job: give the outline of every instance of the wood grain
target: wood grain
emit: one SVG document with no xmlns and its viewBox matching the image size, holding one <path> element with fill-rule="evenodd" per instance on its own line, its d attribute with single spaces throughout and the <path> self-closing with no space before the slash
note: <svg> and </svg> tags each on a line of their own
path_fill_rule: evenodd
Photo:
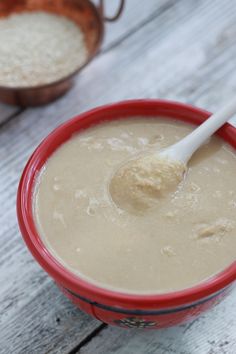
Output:
<svg viewBox="0 0 236 354">
<path fill-rule="evenodd" d="M 24 245 L 18 231 L 15 213 L 15 195 L 20 174 L 27 159 L 39 142 L 60 123 L 77 114 L 98 105 L 129 98 L 158 97 L 179 100 L 195 104 L 213 111 L 236 93 L 236 75 L 235 66 L 236 44 L 235 40 L 236 28 L 236 4 L 234 0 L 224 0 L 224 7 L 221 0 L 198 0 L 162 1 L 139 2 L 129 0 L 133 5 L 122 18 L 124 28 L 110 25 L 109 40 L 110 45 L 79 76 L 75 86 L 66 96 L 54 103 L 45 107 L 27 110 L 5 124 L 0 131 L 0 203 L 1 207 L 0 220 L 0 284 L 0 353 L 42 354 L 47 353 L 68 353 L 101 324 L 97 321 L 92 319 L 78 311 L 61 295 L 52 282 L 33 260 Z M 181 334 L 184 328 L 173 329 L 146 335 L 112 329 L 104 329 L 96 340 L 100 352 L 94 351 L 93 339 L 83 350 L 87 353 L 100 353 L 103 347 L 108 349 L 102 353 L 137 353 L 150 352 L 153 347 L 159 353 L 173 352 L 179 354 L 177 344 L 181 342 Z M 222 353 L 231 354 L 220 344 L 229 333 L 229 348 L 236 350 L 235 338 L 233 334 L 236 329 L 234 304 L 236 299 L 235 293 L 209 318 L 211 331 L 215 323 L 216 329 L 214 342 L 207 344 L 211 339 L 207 330 L 208 316 L 185 331 L 193 339 L 186 343 L 191 347 L 194 337 L 200 346 L 198 351 L 190 352 L 186 346 L 184 353 L 202 354 L 201 348 L 206 348 L 208 354 Z M 219 345 L 217 339 L 222 321 L 223 323 Z M 161 339 L 163 348 L 157 347 Z M 126 341 L 130 343 L 127 352 Z M 117 350 L 112 342 L 117 343 Z"/>
<path fill-rule="evenodd" d="M 34 277 L 25 289 L 21 288 L 21 297 L 18 302 L 16 298 L 20 295 L 14 293 L 9 295 L 11 303 L 8 306 L 18 307 L 18 311 L 15 311 L 14 317 L 14 321 L 10 321 L 3 317 L 4 322 L 6 327 L 1 331 L 1 340 L 4 344 L 0 350 L 1 353 L 64 353 L 73 349 L 75 344 L 84 338 L 92 331 L 99 326 L 99 322 L 90 318 L 85 314 L 77 310 L 58 290 L 56 286 L 52 284 L 50 280 L 41 275 L 41 271 L 34 271 Z"/>
</svg>

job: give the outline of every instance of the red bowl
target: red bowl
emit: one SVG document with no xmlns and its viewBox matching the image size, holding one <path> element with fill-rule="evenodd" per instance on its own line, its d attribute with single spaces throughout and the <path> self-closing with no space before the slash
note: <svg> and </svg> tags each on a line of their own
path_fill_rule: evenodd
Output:
<svg viewBox="0 0 236 354">
<path fill-rule="evenodd" d="M 189 105 L 161 100 L 133 100 L 104 106 L 82 114 L 61 125 L 44 140 L 35 151 L 29 160 L 25 168 L 18 188 L 17 205 L 18 220 L 21 232 L 29 249 L 37 261 L 55 281 L 66 295 L 81 309 L 103 322 L 127 328 L 133 327 L 144 328 L 159 328 L 173 326 L 193 319 L 222 300 L 231 290 L 236 277 L 236 262 L 213 277 L 193 287 L 179 291 L 157 295 L 136 295 L 113 291 L 100 287 L 82 279 L 65 268 L 52 256 L 43 243 L 37 231 L 33 217 L 32 208 L 32 198 L 35 180 L 40 170 L 47 160 L 57 148 L 71 137 L 74 133 L 105 120 L 113 120 L 122 117 L 127 118 L 133 116 L 154 116 L 170 117 L 193 124 L 199 124 L 210 116 L 209 112 Z M 233 126 L 226 124 L 216 133 L 236 149 L 236 130 Z"/>
</svg>

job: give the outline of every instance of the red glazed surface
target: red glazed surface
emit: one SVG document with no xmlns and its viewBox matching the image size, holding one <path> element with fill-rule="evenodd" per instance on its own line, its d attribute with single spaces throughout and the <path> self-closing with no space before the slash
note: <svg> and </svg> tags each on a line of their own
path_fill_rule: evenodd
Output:
<svg viewBox="0 0 236 354">
<path fill-rule="evenodd" d="M 63 267 L 48 251 L 41 240 L 34 223 L 32 211 L 32 196 L 35 178 L 50 155 L 63 143 L 71 137 L 74 133 L 105 120 L 112 120 L 122 117 L 127 118 L 133 116 L 158 116 L 171 117 L 194 124 L 199 124 L 210 116 L 210 112 L 185 104 L 161 100 L 132 100 L 100 107 L 80 115 L 64 123 L 51 133 L 37 148 L 29 160 L 23 172 L 18 191 L 17 206 L 18 219 L 21 231 L 25 241 L 32 254 L 40 264 L 58 284 L 65 294 L 79 307 L 104 322 L 124 327 L 157 328 L 175 325 L 194 318 L 207 309 L 219 302 L 229 291 L 236 278 L 236 261 L 220 273 L 208 280 L 191 288 L 175 292 L 158 295 L 135 295 L 118 292 L 99 287 L 80 278 Z M 217 133 L 236 149 L 236 128 L 226 123 Z"/>
</svg>

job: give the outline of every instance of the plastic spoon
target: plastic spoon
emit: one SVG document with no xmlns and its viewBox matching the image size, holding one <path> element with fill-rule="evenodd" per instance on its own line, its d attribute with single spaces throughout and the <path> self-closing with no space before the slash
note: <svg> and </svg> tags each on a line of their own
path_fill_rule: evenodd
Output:
<svg viewBox="0 0 236 354">
<path fill-rule="evenodd" d="M 197 149 L 212 135 L 225 123 L 236 113 L 236 99 L 235 99 L 227 104 L 217 112 L 215 113 L 197 128 L 183 139 L 158 153 L 159 156 L 169 158 L 169 159 L 179 161 L 186 164 Z"/>
</svg>

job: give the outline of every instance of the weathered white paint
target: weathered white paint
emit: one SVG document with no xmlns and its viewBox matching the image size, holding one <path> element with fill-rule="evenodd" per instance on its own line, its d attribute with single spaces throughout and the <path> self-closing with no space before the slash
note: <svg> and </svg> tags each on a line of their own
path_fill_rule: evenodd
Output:
<svg viewBox="0 0 236 354">
<path fill-rule="evenodd" d="M 79 344 L 81 340 L 101 324 L 97 321 L 92 319 L 78 311 L 63 297 L 46 275 L 33 260 L 26 249 L 18 231 L 15 213 L 15 198 L 18 180 L 24 164 L 33 150 L 42 139 L 46 135 L 60 123 L 77 114 L 98 105 L 129 98 L 158 97 L 178 100 L 195 104 L 213 111 L 233 96 L 236 91 L 236 74 L 235 67 L 236 45 L 235 39 L 236 29 L 236 2 L 232 0 L 225 0 L 223 6 L 221 0 L 141 1 L 129 0 L 126 13 L 119 23 L 109 25 L 108 43 L 104 50 L 79 76 L 75 86 L 66 96 L 56 102 L 45 107 L 27 110 L 4 125 L 0 131 L 0 283 L 0 353 L 42 354 L 47 353 L 67 353 Z M 190 354 L 230 354 L 236 351 L 235 335 L 236 327 L 234 319 L 236 311 L 233 305 L 236 300 L 236 292 L 212 314 L 207 315 L 189 327 L 182 327 L 165 331 L 148 333 L 127 332 L 117 329 L 106 329 L 84 349 L 85 353 L 163 353 Z M 225 337 L 229 343 L 221 346 Z M 95 352 L 94 345 L 95 341 L 99 351 Z M 184 340 L 180 339 L 185 329 Z M 56 318 L 60 318 L 60 323 L 56 323 Z"/>
</svg>

